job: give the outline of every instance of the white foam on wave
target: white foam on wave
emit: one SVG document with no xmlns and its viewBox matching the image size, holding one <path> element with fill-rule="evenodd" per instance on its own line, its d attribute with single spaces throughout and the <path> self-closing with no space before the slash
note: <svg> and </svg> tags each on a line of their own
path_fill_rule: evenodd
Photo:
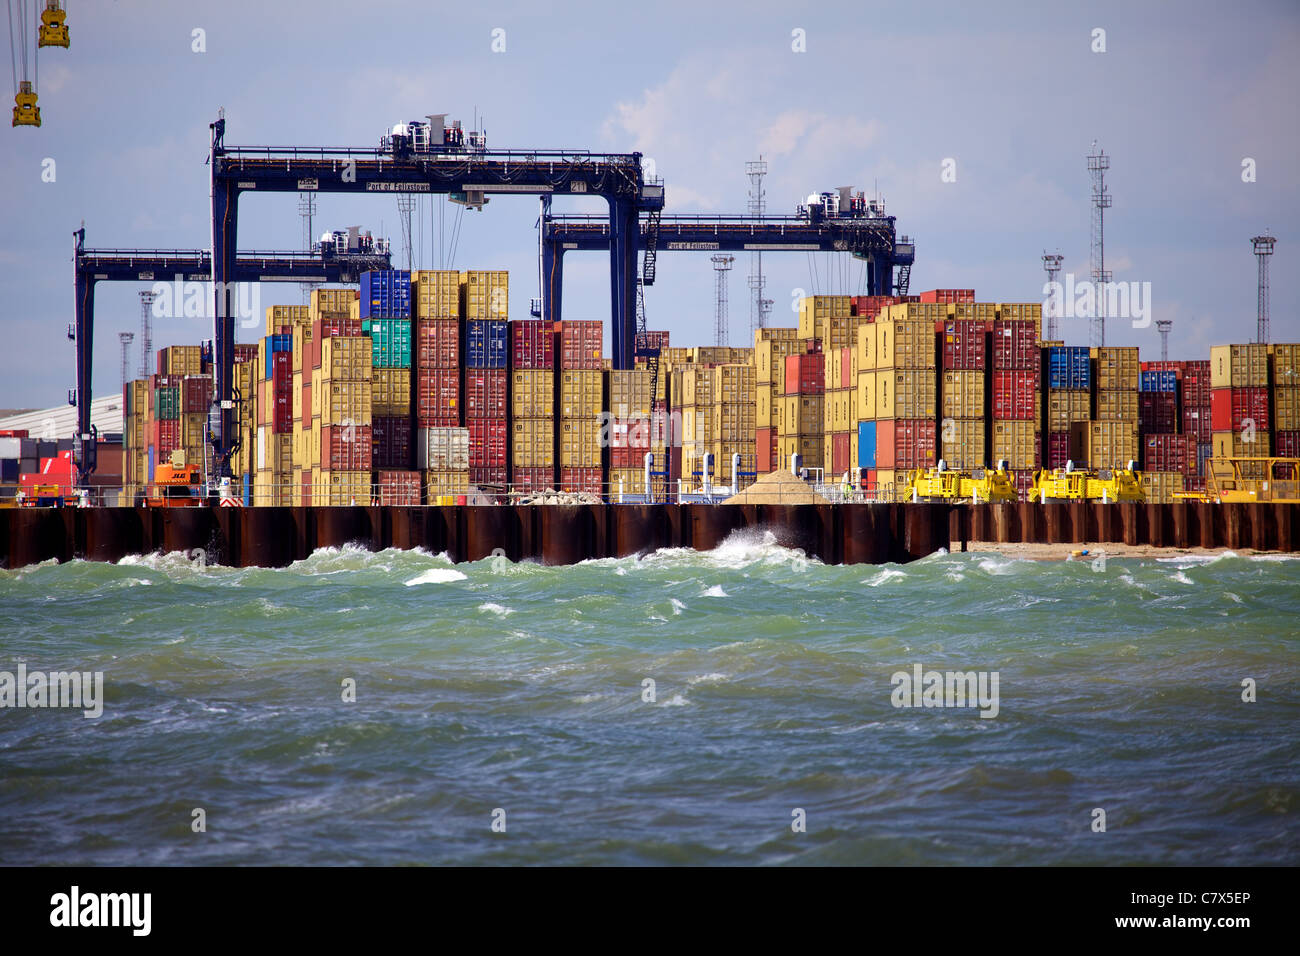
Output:
<svg viewBox="0 0 1300 956">
<path fill-rule="evenodd" d="M 692 677 L 688 679 L 687 684 L 692 685 L 720 683 L 729 680 L 729 675 L 721 673 L 710 673 Z"/>
<path fill-rule="evenodd" d="M 679 694 L 675 694 L 672 698 L 661 702 L 659 706 L 668 707 L 685 706 L 689 704 L 690 702 Z"/>
<path fill-rule="evenodd" d="M 720 585 L 716 585 L 704 591 L 701 596 L 704 597 L 715 597 L 724 598 L 729 596 Z"/>
<path fill-rule="evenodd" d="M 864 580 L 862 583 L 872 587 L 878 587 L 893 580 L 905 578 L 907 574 L 901 570 L 893 568 L 884 568 L 870 578 Z"/>
<path fill-rule="evenodd" d="M 1241 597 L 1236 594 L 1232 592 L 1225 592 L 1226 597 L 1230 598 L 1233 602 L 1240 604 L 1244 603 Z"/>
<path fill-rule="evenodd" d="M 466 579 L 466 575 L 459 571 L 448 568 L 430 568 L 404 583 L 407 587 L 425 584 L 443 584 Z"/>
<path fill-rule="evenodd" d="M 1172 580 L 1178 583 L 1189 585 L 1195 583 L 1181 570 L 1177 570 L 1172 576 Z"/>
<path fill-rule="evenodd" d="M 674 616 L 682 614 L 688 607 L 682 602 L 675 598 L 670 598 L 670 602 L 673 609 Z"/>
<path fill-rule="evenodd" d="M 495 614 L 501 617 L 505 617 L 514 613 L 513 609 L 492 602 L 488 602 L 483 604 L 479 605 L 478 610 Z"/>
<path fill-rule="evenodd" d="M 991 557 L 987 557 L 979 560 L 977 566 L 981 570 L 989 574 L 996 575 L 1008 575 L 1014 573 L 1016 569 L 1016 561 Z"/>
</svg>

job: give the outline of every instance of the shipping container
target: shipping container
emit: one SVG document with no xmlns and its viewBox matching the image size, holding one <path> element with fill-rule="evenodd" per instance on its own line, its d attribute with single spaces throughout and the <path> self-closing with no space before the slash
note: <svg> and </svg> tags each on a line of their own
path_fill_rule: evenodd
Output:
<svg viewBox="0 0 1300 956">
<path fill-rule="evenodd" d="M 1140 410 L 1139 393 L 1135 390 L 1099 390 L 1096 399 L 1096 421 L 1125 421 L 1138 422 Z"/>
<path fill-rule="evenodd" d="M 1061 432 L 1052 432 L 1041 436 L 1043 452 L 1043 467 L 1052 470 L 1065 467 L 1071 459 L 1071 436 L 1068 430 Z"/>
<path fill-rule="evenodd" d="M 1147 504 L 1170 504 L 1176 501 L 1176 494 L 1184 491 L 1184 475 L 1180 473 L 1172 473 L 1160 471 L 1147 471 L 1142 474 L 1142 484 Z"/>
<path fill-rule="evenodd" d="M 388 318 L 410 319 L 411 313 L 411 273 L 404 270 L 377 270 L 363 273 L 360 278 L 359 315 L 361 319 Z"/>
<path fill-rule="evenodd" d="M 797 454 L 801 457 L 803 469 L 821 468 L 824 457 L 824 441 L 822 436 L 811 437 L 805 436 L 778 436 L 777 443 L 776 470 L 789 470 L 791 462 L 791 456 Z"/>
<path fill-rule="evenodd" d="M 565 370 L 560 373 L 559 406 L 561 418 L 568 419 L 598 420 L 603 407 L 603 389 L 602 372 L 589 370 Z"/>
<path fill-rule="evenodd" d="M 934 369 L 936 364 L 934 325 L 932 320 L 902 319 L 877 321 L 872 327 L 876 335 L 875 368 Z M 903 306 L 893 306 L 891 312 Z"/>
<path fill-rule="evenodd" d="M 803 353 L 786 356 L 785 385 L 785 395 L 810 395 L 822 393 L 825 389 L 825 363 L 821 353 Z"/>
<path fill-rule="evenodd" d="M 1185 362 L 1181 385 L 1181 399 L 1184 407 L 1200 407 L 1209 408 L 1211 400 L 1211 377 L 1210 362 L 1206 360 Z"/>
<path fill-rule="evenodd" d="M 479 468 L 505 467 L 507 463 L 507 441 L 508 431 L 505 417 L 499 418 L 476 418 L 467 420 L 467 430 L 469 435 L 468 458 L 470 469 Z"/>
<path fill-rule="evenodd" d="M 1097 367 L 1096 380 L 1098 391 L 1138 391 L 1140 368 L 1139 350 L 1135 347 L 1100 347 L 1095 350 Z"/>
<path fill-rule="evenodd" d="M 318 365 L 322 381 L 353 382 L 369 382 L 373 381 L 372 340 L 365 336 L 331 336 L 321 340 L 319 351 L 320 360 Z"/>
<path fill-rule="evenodd" d="M 1047 410 L 1047 425 L 1049 433 L 1068 433 L 1075 422 L 1081 422 L 1089 420 L 1091 416 L 1091 397 L 1089 391 L 1076 389 L 1052 389 L 1047 392 L 1046 400 Z"/>
<path fill-rule="evenodd" d="M 1267 386 L 1269 365 L 1268 346 L 1261 344 L 1213 346 L 1210 351 L 1210 386 L 1215 389 L 1226 388 L 1250 388 Z"/>
<path fill-rule="evenodd" d="M 711 430 L 712 440 L 726 442 L 753 441 L 756 429 L 755 416 L 755 406 L 751 403 L 717 403 L 712 408 L 713 421 Z"/>
<path fill-rule="evenodd" d="M 554 369 L 554 348 L 555 332 L 552 322 L 533 319 L 510 322 L 511 359 L 510 364 L 512 369 Z"/>
<path fill-rule="evenodd" d="M 1145 434 L 1150 433 L 1168 434 L 1176 432 L 1180 418 L 1175 393 L 1159 391 L 1139 392 L 1139 421 L 1140 431 Z M 1100 413 L 1101 406 L 1099 401 L 1099 418 L 1104 417 Z"/>
<path fill-rule="evenodd" d="M 154 399 L 155 419 L 175 420 L 179 418 L 181 411 L 179 386 L 167 386 L 155 390 Z"/>
<path fill-rule="evenodd" d="M 1140 392 L 1177 393 L 1179 373 L 1172 369 L 1144 369 L 1140 374 Z M 1143 363 L 1144 366 L 1151 363 Z"/>
<path fill-rule="evenodd" d="M 873 421 L 861 421 L 858 425 L 858 467 L 873 469 L 877 467 L 877 423 Z"/>
<path fill-rule="evenodd" d="M 950 469 L 967 470 L 986 466 L 988 457 L 986 453 L 987 429 L 983 419 L 945 419 L 941 424 L 939 430 L 939 455 Z"/>
<path fill-rule="evenodd" d="M 351 425 L 336 426 L 326 425 L 318 430 L 312 429 L 314 457 L 310 464 L 324 471 L 369 471 L 373 464 L 372 427 Z M 319 447 L 314 446 L 319 439 Z"/>
<path fill-rule="evenodd" d="M 936 373 L 935 369 L 907 368 L 880 369 L 875 373 L 876 385 L 875 417 L 879 419 L 934 419 L 936 412 Z"/>
<path fill-rule="evenodd" d="M 508 275 L 507 271 L 485 270 L 472 270 L 463 273 L 460 278 L 461 312 L 464 318 L 472 320 L 508 320 Z"/>
<path fill-rule="evenodd" d="M 516 468 L 555 467 L 555 423 L 548 419 L 515 419 L 511 426 L 511 464 Z"/>
<path fill-rule="evenodd" d="M 466 355 L 465 362 L 466 368 L 487 369 L 506 369 L 508 364 L 509 336 L 508 323 L 496 320 L 478 319 L 465 322 Z"/>
<path fill-rule="evenodd" d="M 440 427 L 442 428 L 420 428 L 417 433 L 417 455 L 416 460 L 420 470 L 439 472 L 467 472 L 469 465 L 469 431 L 465 428 Z"/>
<path fill-rule="evenodd" d="M 512 467 L 510 479 L 514 491 L 525 493 L 555 489 L 555 473 L 552 465 L 537 467 Z"/>
<path fill-rule="evenodd" d="M 202 412 L 206 413 L 212 401 L 213 389 L 213 379 L 205 374 L 197 376 L 185 376 L 180 387 L 182 413 L 195 413 Z"/>
<path fill-rule="evenodd" d="M 368 331 L 373 344 L 373 363 L 374 367 L 399 368 L 410 368 L 412 364 L 412 325 L 408 319 L 396 319 L 376 318 L 368 321 Z"/>
<path fill-rule="evenodd" d="M 1300 344 L 1285 344 L 1280 343 L 1272 345 L 1272 362 L 1273 372 L 1272 383 L 1277 387 L 1300 387 Z"/>
<path fill-rule="evenodd" d="M 559 477 L 559 491 L 573 493 L 583 493 L 595 495 L 603 495 L 602 478 L 602 469 L 598 466 L 561 466 Z"/>
<path fill-rule="evenodd" d="M 1041 350 L 1038 339 L 1038 327 L 1034 321 L 1025 319 L 998 319 L 993 324 L 992 340 L 993 368 L 1005 370 L 1026 370 L 1038 373 L 1041 366 Z"/>
<path fill-rule="evenodd" d="M 856 391 L 855 407 L 854 412 L 858 420 L 869 420 L 877 418 L 877 389 L 876 380 L 877 374 L 890 375 L 888 369 L 879 373 L 875 371 L 859 372 Z"/>
<path fill-rule="evenodd" d="M 941 303 L 945 304 L 964 303 L 973 303 L 975 299 L 975 291 L 971 289 L 936 289 L 920 293 L 919 298 L 920 303 Z"/>
<path fill-rule="evenodd" d="M 1091 421 L 1077 424 L 1072 432 L 1071 457 L 1079 467 L 1085 467 L 1093 470 L 1126 468 L 1129 462 L 1138 462 L 1140 450 L 1137 423 L 1129 421 Z"/>
<path fill-rule="evenodd" d="M 460 364 L 460 322 L 455 319 L 437 318 L 439 319 L 419 319 L 415 325 L 415 359 L 417 367 L 423 369 L 457 369 Z"/>
<path fill-rule="evenodd" d="M 465 371 L 464 402 L 466 421 L 474 419 L 505 419 L 507 414 L 508 372 L 504 369 L 476 369 L 470 368 Z"/>
<path fill-rule="evenodd" d="M 1029 303 L 998 303 L 996 309 L 998 318 L 1004 320 L 1019 320 L 1032 322 L 1036 327 L 1041 328 L 1042 314 L 1042 302 L 1031 302 Z"/>
<path fill-rule="evenodd" d="M 601 322 L 596 320 L 567 320 L 554 323 L 557 337 L 555 360 L 560 368 L 576 370 L 600 370 L 602 366 L 603 340 L 603 327 Z"/>
<path fill-rule="evenodd" d="M 416 373 L 415 399 L 417 420 L 421 428 L 436 427 L 453 427 L 461 423 L 460 372 L 455 369 L 421 368 Z"/>
<path fill-rule="evenodd" d="M 1037 376 L 1033 371 L 1023 370 L 995 370 L 992 374 L 992 417 L 996 419 L 1037 421 L 1038 416 L 1037 387 Z"/>
<path fill-rule="evenodd" d="M 377 469 L 393 469 L 402 470 L 411 468 L 414 461 L 414 448 L 412 442 L 412 430 L 410 417 L 404 416 L 373 416 L 371 430 L 372 452 L 372 468 Z"/>
<path fill-rule="evenodd" d="M 961 302 L 963 303 L 948 303 L 947 308 L 947 321 L 960 320 L 973 320 L 985 324 L 986 331 L 990 329 L 997 316 L 996 303 Z"/>
<path fill-rule="evenodd" d="M 877 468 L 929 468 L 937 463 L 936 432 L 936 422 L 932 418 L 912 420 L 902 419 L 876 421 L 876 446 Z"/>
<path fill-rule="evenodd" d="M 373 369 L 372 392 L 372 416 L 388 416 L 411 415 L 411 368 L 385 368 L 379 367 Z"/>
<path fill-rule="evenodd" d="M 790 355 L 802 353 L 804 345 L 794 337 L 758 340 L 755 347 L 756 365 L 756 383 L 761 384 L 772 384 L 780 394 L 784 394 L 786 358 Z M 760 333 L 787 332 L 792 333 L 798 331 L 791 329 L 756 329 L 756 336 Z"/>
<path fill-rule="evenodd" d="M 384 469 L 375 471 L 375 492 L 379 506 L 419 506 L 421 502 L 422 481 L 419 471 L 400 469 Z"/>
<path fill-rule="evenodd" d="M 554 372 L 543 369 L 525 369 L 511 372 L 511 406 L 513 418 L 548 419 L 554 417 L 555 399 L 555 389 Z"/>
<path fill-rule="evenodd" d="M 756 383 L 754 366 L 747 364 L 719 364 L 712 370 L 713 380 L 712 403 L 736 403 L 741 402 L 753 405 Z"/>
<path fill-rule="evenodd" d="M 312 290 L 310 297 L 309 315 L 318 318 L 326 316 L 333 318 L 347 318 L 353 302 L 359 298 L 359 291 L 351 289 L 317 288 Z"/>
<path fill-rule="evenodd" d="M 609 383 L 609 410 L 617 419 L 640 418 L 649 417 L 651 410 L 651 385 L 649 371 L 633 369 L 631 370 L 616 370 L 605 373 Z M 753 370 L 751 366 L 750 371 L 751 389 Z"/>
<path fill-rule="evenodd" d="M 372 387 L 370 382 L 339 382 L 329 381 L 312 390 L 314 416 L 323 425 L 370 425 L 372 414 Z"/>
<path fill-rule="evenodd" d="M 1211 419 L 1213 432 L 1242 431 L 1248 429 L 1268 432 L 1269 428 L 1269 403 L 1268 389 L 1263 387 L 1240 387 L 1236 388 L 1216 388 L 1212 390 L 1211 407 Z"/>
<path fill-rule="evenodd" d="M 468 494 L 469 486 L 469 472 L 467 468 L 461 470 L 424 470 L 426 503 L 432 505 L 444 505 L 464 504 L 464 496 Z"/>
<path fill-rule="evenodd" d="M 454 270 L 420 270 L 412 273 L 412 298 L 414 315 L 419 319 L 455 319 L 460 317 L 460 273 Z"/>
<path fill-rule="evenodd" d="M 1143 452 L 1140 464 L 1144 471 L 1162 472 L 1195 473 L 1196 465 L 1195 451 L 1196 443 L 1188 440 L 1187 436 L 1174 434 L 1144 434 L 1141 440 Z"/>
<path fill-rule="evenodd" d="M 1061 346 L 1048 348 L 1048 388 L 1053 389 L 1074 390 L 1091 388 L 1091 366 L 1089 349 L 1085 347 L 1075 347 Z"/>
<path fill-rule="evenodd" d="M 157 354 L 157 370 L 159 375 L 176 376 L 198 375 L 202 373 L 202 359 L 200 346 L 168 346 L 159 350 Z"/>
<path fill-rule="evenodd" d="M 778 468 L 778 437 L 776 429 L 756 429 L 756 463 L 757 471 L 761 474 L 770 473 Z"/>
<path fill-rule="evenodd" d="M 679 366 L 673 368 L 671 374 L 670 396 L 673 407 L 707 406 L 713 404 L 713 394 L 714 378 L 711 368 L 703 368 L 695 366 Z"/>
<path fill-rule="evenodd" d="M 645 476 L 644 469 L 639 467 L 624 467 L 622 468 L 611 468 L 609 475 L 609 493 L 612 501 L 617 501 L 620 494 L 633 495 L 640 495 L 645 493 Z"/>
<path fill-rule="evenodd" d="M 851 297 L 851 314 L 859 317 L 876 318 L 882 310 L 901 301 L 897 296 L 873 295 L 871 296 L 859 296 Z"/>
<path fill-rule="evenodd" d="M 788 395 L 784 398 L 780 418 L 781 436 L 820 436 L 824 431 L 824 395 Z"/>
<path fill-rule="evenodd" d="M 1184 407 L 1181 416 L 1181 432 L 1199 443 L 1207 443 L 1211 441 L 1213 431 L 1211 410 L 1209 406 L 1203 407 Z"/>
<path fill-rule="evenodd" d="M 1273 391 L 1274 405 L 1273 428 L 1277 431 L 1288 431 L 1300 429 L 1300 387 L 1288 386 L 1278 386 Z"/>
<path fill-rule="evenodd" d="M 1276 455 L 1280 457 L 1300 457 L 1300 429 L 1279 431 L 1275 433 L 1276 445 Z"/>
<path fill-rule="evenodd" d="M 508 481 L 508 469 L 505 465 L 495 466 L 471 466 L 469 473 L 469 481 L 471 485 L 481 489 L 499 488 L 504 489 Z"/>
<path fill-rule="evenodd" d="M 778 393 L 774 385 L 766 384 L 756 385 L 756 428 L 775 429 L 779 427 L 780 417 L 780 409 L 784 398 L 783 394 Z"/>
<path fill-rule="evenodd" d="M 973 320 L 954 320 L 945 322 L 942 335 L 942 369 L 947 370 L 983 370 L 987 364 L 985 323 Z"/>
<path fill-rule="evenodd" d="M 927 324 L 932 331 L 935 322 L 946 321 L 948 317 L 948 305 L 943 303 L 920 303 L 916 301 L 892 305 L 881 312 L 877 319 L 877 323 L 901 320 L 906 321 L 919 321 Z"/>
</svg>

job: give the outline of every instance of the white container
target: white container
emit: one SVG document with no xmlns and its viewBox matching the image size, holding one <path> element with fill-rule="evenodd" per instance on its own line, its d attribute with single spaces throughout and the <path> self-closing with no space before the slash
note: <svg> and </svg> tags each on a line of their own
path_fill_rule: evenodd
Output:
<svg viewBox="0 0 1300 956">
<path fill-rule="evenodd" d="M 21 438 L 8 437 L 0 438 L 0 459 L 18 459 L 22 457 L 21 450 L 22 442 Z"/>
<path fill-rule="evenodd" d="M 432 471 L 467 471 L 469 467 L 469 456 L 468 452 L 469 432 L 467 428 L 451 427 L 419 429 L 417 439 L 417 465 L 421 470 Z"/>
</svg>

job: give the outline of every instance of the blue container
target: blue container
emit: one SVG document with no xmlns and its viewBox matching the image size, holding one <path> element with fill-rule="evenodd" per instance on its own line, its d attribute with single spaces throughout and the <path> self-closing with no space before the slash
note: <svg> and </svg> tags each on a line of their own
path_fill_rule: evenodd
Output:
<svg viewBox="0 0 1300 956">
<path fill-rule="evenodd" d="M 292 334 L 275 334 L 266 336 L 266 367 L 265 376 L 268 381 L 273 378 L 273 355 L 278 352 L 292 352 Z"/>
<path fill-rule="evenodd" d="M 1199 443 L 1197 447 L 1197 473 L 1201 476 L 1206 476 L 1206 464 L 1213 454 L 1213 443 Z"/>
<path fill-rule="evenodd" d="M 1141 371 L 1140 376 L 1140 392 L 1155 392 L 1172 393 L 1177 391 L 1177 373 L 1173 370 L 1155 370 L 1151 371 Z"/>
<path fill-rule="evenodd" d="M 409 270 L 379 270 L 363 273 L 360 278 L 360 317 L 364 319 L 373 318 L 409 318 L 411 314 L 411 278 Z"/>
<path fill-rule="evenodd" d="M 858 468 L 877 468 L 877 444 L 876 421 L 859 421 L 858 426 Z"/>
<path fill-rule="evenodd" d="M 153 483 L 155 474 L 155 448 L 149 445 L 147 453 L 147 479 L 148 483 Z"/>
<path fill-rule="evenodd" d="M 16 484 L 19 480 L 19 463 L 18 459 L 7 459 L 0 459 L 0 482 L 7 484 Z"/>
<path fill-rule="evenodd" d="M 1048 349 L 1048 387 L 1054 389 L 1087 389 L 1091 387 L 1091 373 L 1090 350 L 1086 347 L 1055 346 Z"/>
<path fill-rule="evenodd" d="M 466 325 L 466 367 L 480 369 L 507 369 L 508 344 L 509 342 L 508 323 L 502 320 L 467 320 Z"/>
</svg>

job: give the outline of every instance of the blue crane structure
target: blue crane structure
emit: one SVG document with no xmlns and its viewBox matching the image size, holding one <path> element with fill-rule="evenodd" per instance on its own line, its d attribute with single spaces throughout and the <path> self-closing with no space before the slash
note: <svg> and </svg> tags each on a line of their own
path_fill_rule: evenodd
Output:
<svg viewBox="0 0 1300 956">
<path fill-rule="evenodd" d="M 74 437 L 73 460 L 81 485 L 96 468 L 96 435 L 90 423 L 92 387 L 95 285 L 102 281 L 129 282 L 155 282 L 178 278 L 187 282 L 208 282 L 212 275 L 212 257 L 209 250 L 191 249 L 155 250 L 133 249 L 85 249 L 85 226 L 74 232 L 75 324 L 68 331 L 76 346 L 76 385 L 74 398 L 77 409 L 77 431 Z M 320 251 L 244 251 L 234 258 L 226 279 L 233 283 L 256 282 L 357 282 L 362 271 L 390 267 L 389 253 L 344 252 L 322 242 Z"/>
<path fill-rule="evenodd" d="M 654 282 L 654 253 L 661 251 L 793 251 L 846 252 L 866 262 L 866 295 L 906 295 L 916 247 L 909 237 L 895 234 L 895 217 L 880 215 L 830 218 L 804 215 L 762 217 L 685 215 L 644 217 L 638 225 L 646 250 L 645 285 Z M 552 216 L 544 207 L 541 224 L 542 319 L 562 318 L 563 255 L 569 251 L 595 251 L 609 248 L 612 240 L 610 229 L 602 217 L 574 215 Z"/>
<path fill-rule="evenodd" d="M 445 114 L 430 114 L 428 123 L 400 124 L 374 148 L 227 147 L 224 142 L 225 122 L 223 114 L 211 125 L 212 279 L 216 293 L 214 328 L 215 400 L 221 404 L 214 442 L 217 475 L 227 476 L 235 439 L 229 402 L 233 380 L 234 320 L 228 283 L 234 270 L 239 198 L 243 193 L 308 191 L 355 194 L 446 194 L 461 204 L 482 208 L 487 194 L 576 195 L 599 196 L 608 202 L 613 367 L 621 369 L 633 367 L 640 213 L 661 210 L 664 197 L 662 182 L 644 176 L 640 153 L 594 153 L 582 150 L 488 150 L 483 134 L 445 126 Z"/>
</svg>

